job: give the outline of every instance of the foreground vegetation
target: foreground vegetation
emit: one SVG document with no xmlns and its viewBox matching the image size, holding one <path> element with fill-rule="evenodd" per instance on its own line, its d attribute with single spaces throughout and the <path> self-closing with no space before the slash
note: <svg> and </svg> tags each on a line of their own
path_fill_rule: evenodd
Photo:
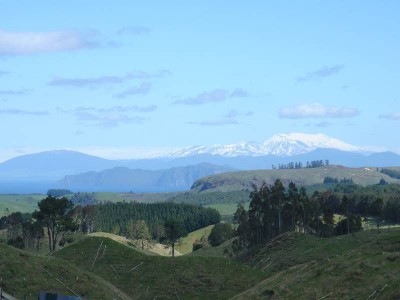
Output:
<svg viewBox="0 0 400 300">
<path fill-rule="evenodd" d="M 80 268 L 94 273 L 116 286 L 134 299 L 174 298 L 185 299 L 209 299 L 217 297 L 221 299 L 227 299 L 253 286 L 257 283 L 266 278 L 262 271 L 255 270 L 240 263 L 223 258 L 213 257 L 195 257 L 183 256 L 174 258 L 155 256 L 148 256 L 109 239 L 97 237 L 88 237 L 55 253 L 55 257 L 71 262 Z"/>
<path fill-rule="evenodd" d="M 400 299 L 400 286 L 400 230 L 382 230 L 384 231 L 372 230 L 357 233 L 355 237 L 349 236 L 343 236 L 327 239 L 296 233 L 288 233 L 278 237 L 251 255 L 243 258 L 246 263 L 256 269 L 263 270 L 268 278 L 238 296 L 234 299 L 319 299 L 325 298 L 330 299 Z"/>
<path fill-rule="evenodd" d="M 290 181 L 276 179 L 273 183 L 252 181 L 249 188 L 241 184 L 242 191 L 220 191 L 210 184 L 195 185 L 193 191 L 171 195 L 170 201 L 152 204 L 127 201 L 113 203 L 99 201 L 99 195 L 92 193 L 76 193 L 60 190 L 51 191 L 60 195 L 47 197 L 39 202 L 30 197 L 30 205 L 38 205 L 34 214 L 8 211 L 0 219 L 0 227 L 3 231 L 4 244 L 0 244 L 0 288 L 20 298 L 35 299 L 39 291 L 44 290 L 94 299 L 142 299 L 167 298 L 190 299 L 230 298 L 245 299 L 400 299 L 400 228 L 386 228 L 400 221 L 400 185 L 391 182 L 397 180 L 397 173 L 390 170 L 372 170 L 367 168 L 356 174 L 372 173 L 375 180 L 380 173 L 380 179 L 372 185 L 362 186 L 352 177 L 336 177 L 326 176 L 312 193 Z M 162 247 L 156 240 L 172 247 L 164 250 L 162 254 L 174 253 L 174 249 L 185 255 L 173 258 L 159 256 L 152 248 Z M 86 234 L 95 231 L 113 232 L 124 237 L 100 233 L 96 236 Z M 29 253 L 5 245 L 5 242 L 15 247 L 29 249 Z M 325 171 L 331 174 L 330 166 L 323 170 L 317 169 L 319 176 Z M 43 253 L 47 245 L 51 254 Z M 236 221 L 234 227 L 225 221 Z M 104 199 L 113 194 L 103 193 Z M 219 213 L 211 207 L 221 211 L 223 223 Z M 125 194 L 134 197 L 133 193 Z"/>
<path fill-rule="evenodd" d="M 38 256 L 0 243 L 0 274 L 1 279 L 0 286 L 2 290 L 20 299 L 37 299 L 40 291 L 46 291 L 57 292 L 66 295 L 79 295 L 87 299 L 114 299 L 120 291 L 109 283 L 86 271 L 82 271 L 77 267 L 67 261 L 50 257 Z"/>
</svg>

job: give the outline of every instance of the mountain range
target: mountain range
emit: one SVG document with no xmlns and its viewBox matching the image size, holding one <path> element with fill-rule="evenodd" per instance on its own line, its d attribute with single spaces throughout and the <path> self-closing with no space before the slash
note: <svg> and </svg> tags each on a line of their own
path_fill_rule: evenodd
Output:
<svg viewBox="0 0 400 300">
<path fill-rule="evenodd" d="M 317 149 L 334 149 L 343 151 L 358 152 L 366 152 L 364 148 L 351 145 L 323 134 L 316 134 L 292 133 L 290 134 L 278 134 L 274 135 L 262 143 L 256 142 L 242 142 L 237 144 L 204 146 L 196 146 L 187 148 L 171 153 L 171 157 L 185 157 L 203 154 L 219 155 L 227 157 L 246 156 L 264 156 L 268 155 L 283 156 L 294 156 L 311 152 Z"/>
<path fill-rule="evenodd" d="M 73 187 L 86 190 L 93 188 L 104 190 L 111 187 L 124 191 L 134 189 L 167 191 L 187 188 L 200 176 L 205 176 L 234 169 L 245 170 L 270 169 L 272 165 L 286 164 L 290 162 L 302 162 L 304 166 L 307 161 L 320 160 L 329 160 L 331 165 L 341 165 L 349 167 L 377 167 L 400 166 L 400 155 L 391 152 L 371 153 L 367 149 L 349 144 L 322 134 L 311 135 L 299 133 L 275 135 L 261 143 L 255 142 L 245 142 L 228 145 L 197 146 L 185 148 L 177 151 L 162 154 L 158 157 L 142 159 L 110 160 L 78 152 L 62 150 L 43 152 L 16 157 L 0 164 L 0 192 L 14 193 L 21 192 L 42 192 L 53 186 Z M 145 173 L 146 178 L 158 178 L 143 184 L 138 184 L 140 178 Z M 203 163 L 207 163 L 209 167 L 205 168 Z"/>
</svg>

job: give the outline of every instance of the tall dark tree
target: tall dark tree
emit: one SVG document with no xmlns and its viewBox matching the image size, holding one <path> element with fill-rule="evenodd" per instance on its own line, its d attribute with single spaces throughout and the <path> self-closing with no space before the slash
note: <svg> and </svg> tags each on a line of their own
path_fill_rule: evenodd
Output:
<svg viewBox="0 0 400 300">
<path fill-rule="evenodd" d="M 236 247 L 236 251 L 244 251 L 246 254 L 250 240 L 250 232 L 249 217 L 248 213 L 244 207 L 242 203 L 240 203 L 234 215 L 234 221 L 238 224 L 237 233 L 239 237 L 238 241 L 238 245 Z"/>
<path fill-rule="evenodd" d="M 172 250 L 172 257 L 176 256 L 175 255 L 175 247 L 176 243 L 180 240 L 180 238 L 188 235 L 188 233 L 185 227 L 181 221 L 174 219 L 170 219 L 165 222 L 164 226 L 165 230 L 165 237 L 167 241 L 171 246 Z"/>
<path fill-rule="evenodd" d="M 342 199 L 341 205 L 342 211 L 346 216 L 347 228 L 347 233 L 349 236 L 350 232 L 350 216 L 351 206 L 351 202 L 350 198 L 346 195 L 344 195 Z"/>
<path fill-rule="evenodd" d="M 369 212 L 372 216 L 376 218 L 377 222 L 376 221 L 377 227 L 379 229 L 382 217 L 384 202 L 382 198 L 378 198 L 371 204 L 369 208 Z"/>
<path fill-rule="evenodd" d="M 38 203 L 39 211 L 35 211 L 33 214 L 33 217 L 44 226 L 47 228 L 47 231 L 49 243 L 49 251 L 52 252 L 56 250 L 57 243 L 64 235 L 67 231 L 75 230 L 76 227 L 70 214 L 69 213 L 73 207 L 73 203 L 65 197 L 61 198 L 57 198 L 53 196 L 49 195 Z"/>
<path fill-rule="evenodd" d="M 271 188 L 273 205 L 278 212 L 278 234 L 281 234 L 283 229 L 282 215 L 282 211 L 285 204 L 286 197 L 285 192 L 285 188 L 282 183 L 280 179 L 277 179 L 274 184 Z"/>
</svg>

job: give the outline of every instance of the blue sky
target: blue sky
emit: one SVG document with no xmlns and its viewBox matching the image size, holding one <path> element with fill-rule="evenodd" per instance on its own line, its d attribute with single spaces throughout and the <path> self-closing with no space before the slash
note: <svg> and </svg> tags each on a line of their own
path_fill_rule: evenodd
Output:
<svg viewBox="0 0 400 300">
<path fill-rule="evenodd" d="M 22 154 L 55 149 L 71 149 L 108 157 L 131 157 L 155 151 L 184 146 L 236 143 L 242 141 L 262 141 L 274 134 L 295 132 L 323 133 L 355 145 L 375 147 L 400 152 L 399 136 L 400 124 L 400 1 L 394 1 L 108 1 L 89 1 L 1 1 L 0 6 L 0 161 Z"/>
</svg>

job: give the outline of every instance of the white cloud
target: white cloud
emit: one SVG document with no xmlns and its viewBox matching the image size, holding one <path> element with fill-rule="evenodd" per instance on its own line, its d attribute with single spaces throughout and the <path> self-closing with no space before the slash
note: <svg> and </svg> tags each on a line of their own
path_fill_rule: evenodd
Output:
<svg viewBox="0 0 400 300">
<path fill-rule="evenodd" d="M 89 48 L 98 46 L 97 42 L 93 40 L 94 34 L 92 33 L 84 33 L 76 31 L 65 31 L 43 32 L 13 32 L 0 30 L 0 55 L 17 55 L 42 53 L 51 52 L 55 52 L 75 50 L 83 48 Z"/>
<path fill-rule="evenodd" d="M 313 103 L 309 104 L 302 104 L 294 106 L 290 106 L 282 107 L 279 111 L 279 117 L 282 118 L 296 119 L 309 118 L 348 118 L 358 116 L 359 112 L 356 108 L 344 107 L 332 106 L 328 106 L 318 103 Z"/>
</svg>

